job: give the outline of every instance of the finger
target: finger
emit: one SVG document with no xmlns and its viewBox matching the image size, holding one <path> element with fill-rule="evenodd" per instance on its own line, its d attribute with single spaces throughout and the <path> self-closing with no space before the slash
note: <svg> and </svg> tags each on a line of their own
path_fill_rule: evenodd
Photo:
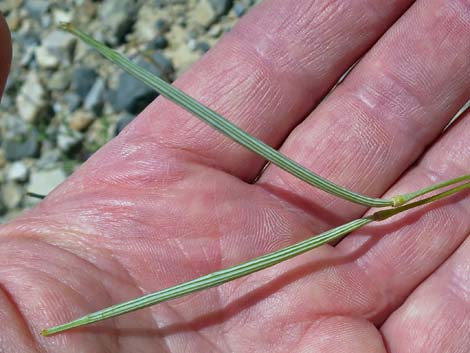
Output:
<svg viewBox="0 0 470 353">
<path fill-rule="evenodd" d="M 9 30 L 6 22 L 4 18 L 0 15 L 0 97 L 2 96 L 4 88 L 10 67 L 11 59 L 11 39 Z"/>
<path fill-rule="evenodd" d="M 337 247 L 342 253 L 353 253 L 362 247 L 368 249 L 354 262 L 357 266 L 357 275 L 367 278 L 375 288 L 370 293 L 370 302 L 374 307 L 374 321 L 380 322 L 406 298 L 416 286 L 428 276 L 454 252 L 470 232 L 470 193 L 466 192 L 435 204 L 431 204 L 425 207 L 391 220 L 385 225 L 376 225 L 369 233 L 353 234 L 342 241 Z M 404 177 L 400 181 L 388 194 L 397 193 L 431 184 L 440 179 L 468 173 L 470 165 L 470 114 L 468 114 L 455 126 L 424 156 L 423 160 Z M 380 237 L 371 245 L 367 245 L 373 237 Z"/>
<path fill-rule="evenodd" d="M 293 352 L 300 353 L 304 352 L 313 353 L 386 353 L 381 335 L 371 323 L 363 319 L 340 316 L 324 317 L 323 319 L 313 322 L 307 319 L 301 322 L 295 323 L 278 322 L 277 324 L 262 326 L 257 325 L 256 321 L 246 321 L 245 335 L 241 335 L 229 331 L 225 338 L 234 352 Z M 256 342 L 256 349 L 253 349 L 253 342 Z"/>
<path fill-rule="evenodd" d="M 438 352 L 456 353 L 458 352 L 470 352 L 470 238 L 467 238 L 458 251 L 449 258 L 433 275 L 417 288 L 399 309 L 394 312 L 381 328 L 390 353 L 414 352 L 418 353 L 423 352 L 429 353 Z"/>
<path fill-rule="evenodd" d="M 364 0 L 351 2 L 322 0 L 314 3 L 304 0 L 273 0 L 264 2 L 245 16 L 235 28 L 207 55 L 175 84 L 183 90 L 223 115 L 236 124 L 272 146 L 278 146 L 293 127 L 304 118 L 346 69 L 359 58 L 412 1 L 404 0 L 391 2 L 383 0 L 372 2 Z M 186 157 L 203 156 L 205 163 L 230 172 L 242 178 L 250 180 L 258 174 L 265 161 L 219 134 L 190 114 L 163 99 L 157 99 L 141 116 L 133 126 L 132 142 L 137 143 L 145 136 L 150 136 L 161 145 L 187 152 Z"/>
<path fill-rule="evenodd" d="M 470 33 L 468 6 L 464 1 L 422 0 L 412 6 L 361 61 L 341 85 L 301 124 L 290 135 L 281 149 L 285 154 L 328 179 L 362 193 L 372 196 L 380 196 L 436 137 L 469 96 L 470 60 L 470 43 L 467 39 Z M 333 215 L 340 216 L 343 221 L 360 215 L 364 208 L 358 207 L 317 190 L 273 166 L 267 169 L 260 181 L 261 185 L 284 194 L 300 195 L 305 209 L 321 206 L 334 211 Z"/>
</svg>

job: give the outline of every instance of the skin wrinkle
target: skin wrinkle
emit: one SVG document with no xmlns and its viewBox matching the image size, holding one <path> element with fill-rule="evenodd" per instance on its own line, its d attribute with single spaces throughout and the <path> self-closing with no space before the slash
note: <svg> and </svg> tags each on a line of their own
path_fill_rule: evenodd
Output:
<svg viewBox="0 0 470 353">
<path fill-rule="evenodd" d="M 2 283 L 0 283 L 0 304 L 2 302 L 1 297 L 2 297 L 11 304 L 9 306 L 12 311 L 18 313 L 17 318 L 20 322 L 18 324 L 25 328 L 27 338 L 25 337 L 28 342 L 28 346 L 31 348 L 31 353 L 34 348 L 37 352 L 44 353 L 46 352 L 42 349 L 34 338 L 30 325 L 29 326 L 28 321 L 21 311 L 19 306 L 12 295 Z M 0 351 L 2 347 L 2 342 L 0 337 Z"/>
<path fill-rule="evenodd" d="M 45 276 L 50 279 L 54 280 L 56 284 L 61 284 L 59 285 L 64 286 L 73 291 L 76 293 L 73 289 L 69 287 L 64 283 L 60 283 L 55 280 L 57 279 L 53 277 L 48 273 L 40 269 L 33 268 L 29 268 L 29 269 L 39 273 L 43 276 Z M 36 327 L 31 327 L 28 323 L 29 328 L 31 332 L 37 332 L 38 328 Z M 66 342 L 70 342 L 70 340 L 66 337 L 62 337 L 62 341 L 65 343 Z M 25 315 L 29 317 L 31 317 L 31 313 L 27 312 L 26 312 L 22 315 Z M 48 345 L 50 348 L 50 344 L 54 344 L 52 343 L 54 342 L 50 341 L 46 344 L 46 348 Z M 25 306 L 23 304 L 23 309 L 19 309 L 23 311 Z M 36 277 L 36 279 L 40 279 L 42 277 Z M 43 312 L 42 310 L 39 312 Z"/>
<path fill-rule="evenodd" d="M 468 327 L 470 323 L 464 310 L 469 306 L 458 306 L 459 301 L 450 290 L 449 285 L 453 279 L 452 275 L 457 263 L 469 264 L 465 254 L 469 244 L 469 235 L 466 231 L 467 239 L 460 249 L 447 260 L 438 271 L 431 276 L 425 283 L 421 284 L 409 298 L 403 307 L 391 316 L 382 329 L 385 335 L 389 339 L 388 343 L 393 348 L 393 352 L 398 351 L 400 341 L 390 341 L 390 335 L 396 336 L 401 334 L 408 339 L 407 326 L 425 328 L 425 335 L 417 335 L 422 338 L 417 346 L 422 347 L 434 347 L 436 352 L 440 352 L 445 346 L 446 352 L 464 352 L 465 346 L 461 345 L 467 343 L 466 334 L 468 339 Z M 461 257 L 464 262 L 458 262 Z"/>
</svg>

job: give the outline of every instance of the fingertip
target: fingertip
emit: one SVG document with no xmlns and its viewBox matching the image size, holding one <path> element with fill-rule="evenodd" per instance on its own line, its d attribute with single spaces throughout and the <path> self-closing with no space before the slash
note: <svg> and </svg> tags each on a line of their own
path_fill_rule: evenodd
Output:
<svg viewBox="0 0 470 353">
<path fill-rule="evenodd" d="M 3 91 L 10 68 L 12 51 L 11 42 L 11 37 L 9 29 L 4 17 L 0 13 L 0 98 L 3 93 Z"/>
</svg>

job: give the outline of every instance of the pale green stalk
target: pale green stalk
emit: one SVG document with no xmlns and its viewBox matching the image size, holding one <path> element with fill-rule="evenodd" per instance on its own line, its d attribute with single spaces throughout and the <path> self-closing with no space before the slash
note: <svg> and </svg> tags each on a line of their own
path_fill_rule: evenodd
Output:
<svg viewBox="0 0 470 353">
<path fill-rule="evenodd" d="M 103 320 L 163 302 L 172 299 L 219 285 L 253 273 L 274 265 L 303 253 L 337 238 L 341 237 L 358 228 L 373 221 L 374 220 L 368 217 L 355 220 L 333 229 L 298 243 L 274 252 L 235 266 L 203 276 L 194 280 L 131 300 L 96 312 L 65 324 L 41 331 L 41 334 L 45 336 L 53 334 L 76 327 Z"/>
<path fill-rule="evenodd" d="M 156 90 L 160 94 L 196 116 L 236 142 L 263 157 L 274 164 L 300 179 L 331 194 L 358 204 L 373 207 L 393 206 L 393 201 L 369 197 L 356 193 L 319 176 L 301 165 L 285 156 L 275 149 L 252 136 L 214 111 L 200 103 L 180 90 L 140 67 L 119 53 L 107 47 L 87 34 L 68 23 L 63 23 L 61 28 L 75 35 L 95 49 L 105 57 L 139 80 Z"/>
<path fill-rule="evenodd" d="M 404 211 L 447 197 L 470 187 L 469 182 L 437 195 L 404 206 L 376 212 L 370 216 L 354 220 L 345 224 L 298 243 L 235 266 L 203 276 L 193 280 L 119 304 L 101 310 L 64 324 L 43 330 L 41 334 L 46 336 L 58 333 L 72 328 L 90 324 L 150 306 L 222 284 L 267 268 L 297 256 L 328 242 L 342 237 L 356 229 L 374 221 L 381 221 Z"/>
</svg>

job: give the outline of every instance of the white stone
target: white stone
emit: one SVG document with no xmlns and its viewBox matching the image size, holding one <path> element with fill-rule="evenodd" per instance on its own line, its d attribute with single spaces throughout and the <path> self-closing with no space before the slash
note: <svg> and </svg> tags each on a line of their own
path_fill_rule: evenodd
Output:
<svg viewBox="0 0 470 353">
<path fill-rule="evenodd" d="M 27 167 L 23 162 L 19 161 L 11 164 L 8 170 L 7 177 L 8 180 L 13 181 L 23 182 L 27 180 L 29 173 L 29 171 Z"/>
<path fill-rule="evenodd" d="M 195 7 L 192 12 L 188 17 L 196 23 L 202 26 L 207 27 L 211 25 L 217 18 L 217 14 L 211 4 L 209 0 L 200 0 Z"/>
<path fill-rule="evenodd" d="M 41 44 L 51 49 L 71 50 L 75 44 L 76 40 L 74 36 L 66 32 L 58 30 L 51 31 L 43 40 Z"/>
<path fill-rule="evenodd" d="M 34 193 L 45 195 L 52 191 L 56 187 L 63 182 L 66 178 L 66 173 L 61 169 L 57 168 L 52 170 L 42 171 L 38 171 L 31 174 L 30 181 L 27 190 Z"/>
<path fill-rule="evenodd" d="M 12 182 L 11 182 L 4 184 L 2 187 L 2 193 L 3 199 L 5 206 L 9 209 L 13 209 L 17 208 L 20 204 L 23 196 L 22 189 L 22 187 Z"/>
<path fill-rule="evenodd" d="M 42 111 L 43 111 L 46 105 L 45 98 L 45 91 L 35 71 L 31 71 L 28 75 L 20 90 L 19 94 L 16 99 L 16 104 L 20 117 L 27 122 L 34 122 Z"/>
<path fill-rule="evenodd" d="M 59 65 L 59 58 L 55 55 L 51 54 L 47 47 L 43 46 L 40 46 L 35 49 L 35 56 L 37 64 L 41 67 L 46 69 L 55 68 Z"/>
</svg>

